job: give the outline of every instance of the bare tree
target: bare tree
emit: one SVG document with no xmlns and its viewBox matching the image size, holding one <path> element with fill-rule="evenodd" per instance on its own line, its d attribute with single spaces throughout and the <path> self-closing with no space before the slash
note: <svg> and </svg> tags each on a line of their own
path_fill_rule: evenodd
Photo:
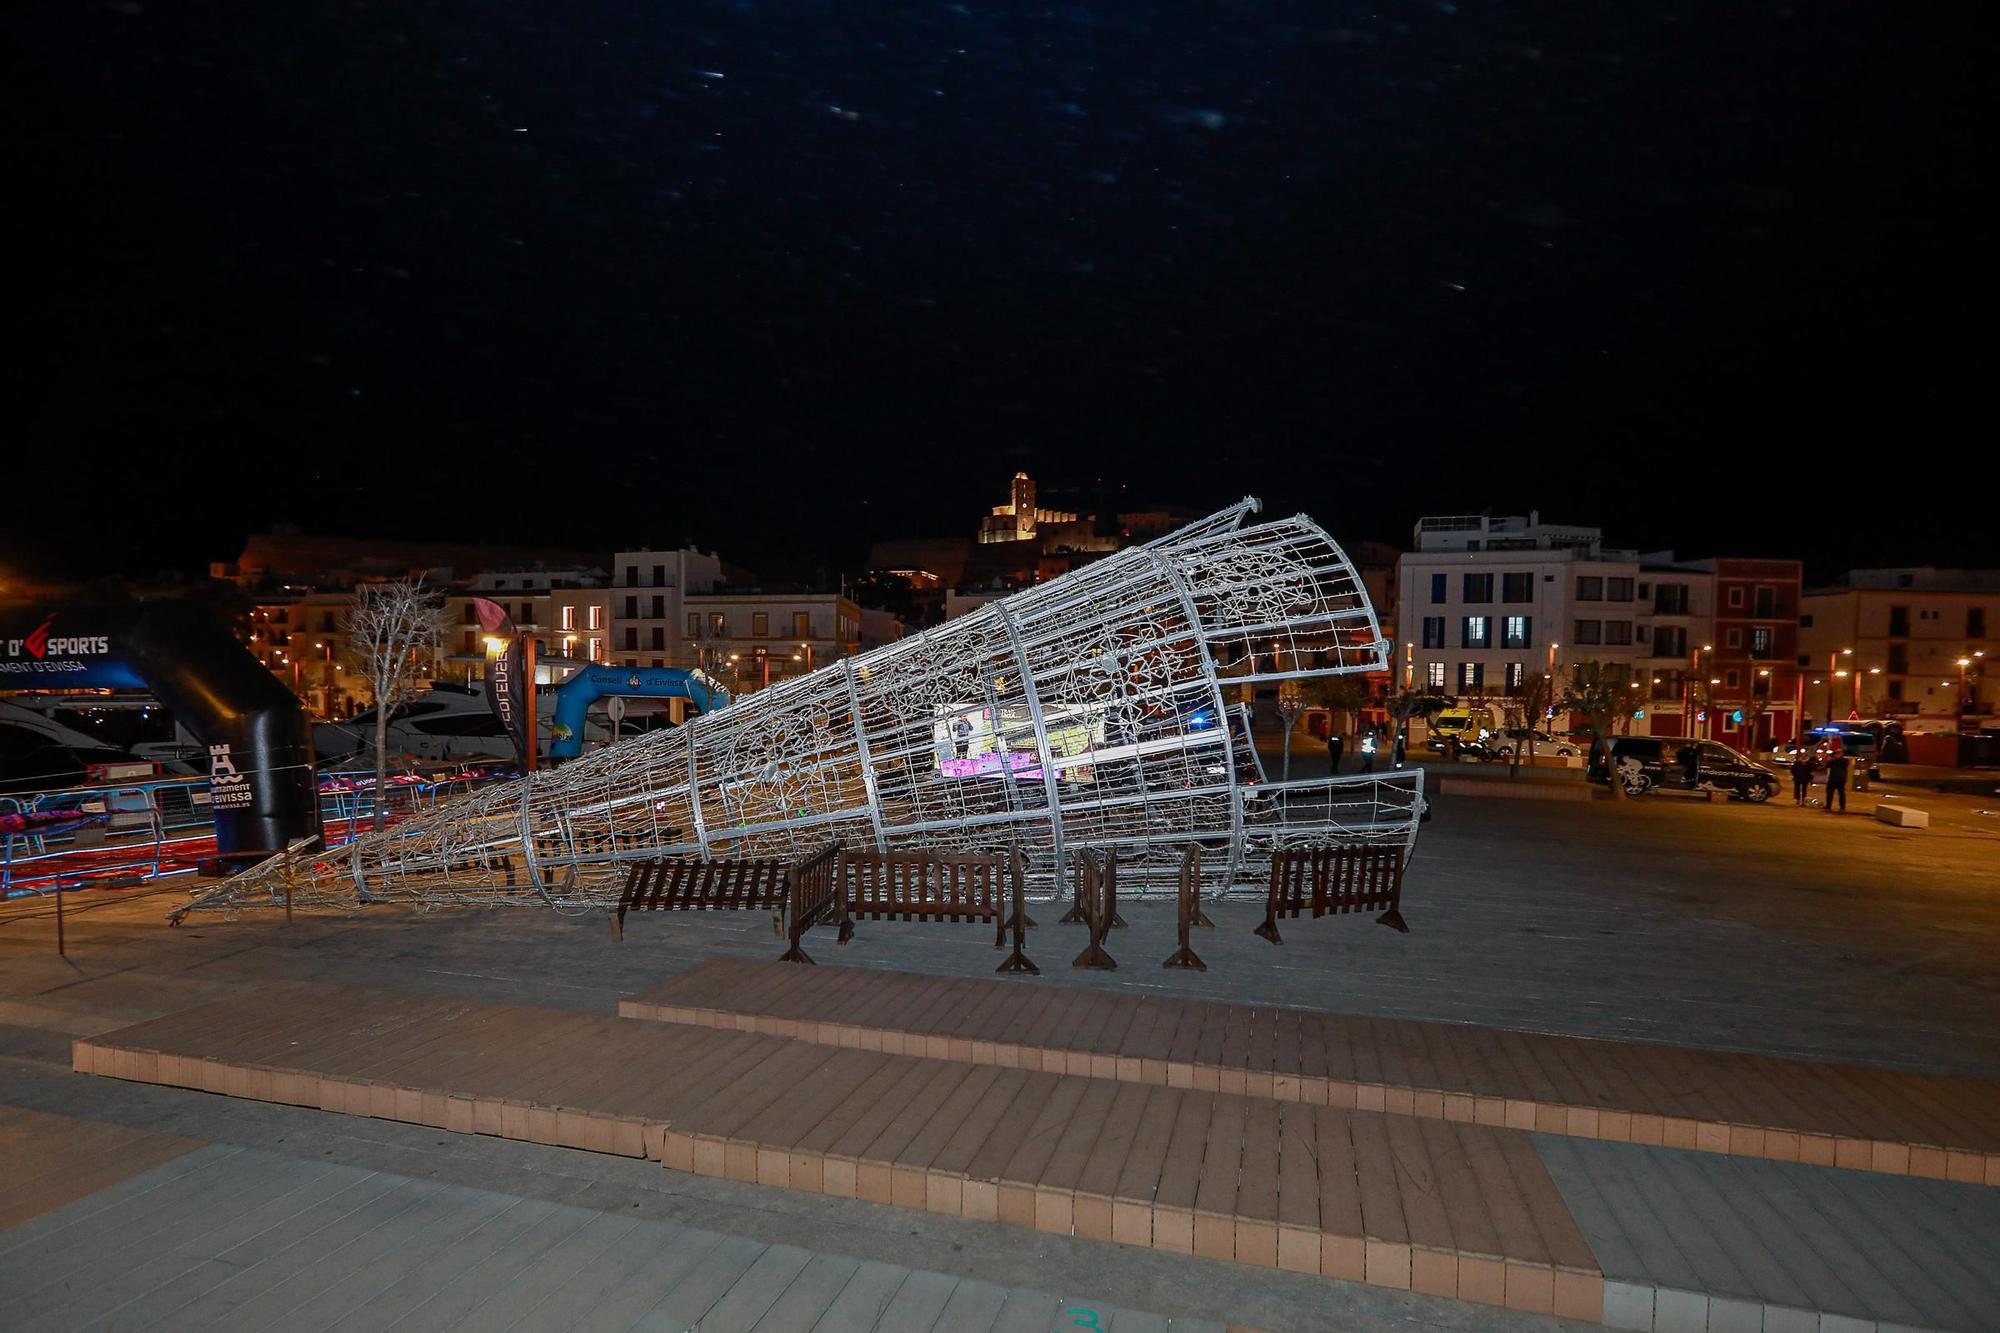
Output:
<svg viewBox="0 0 2000 1333">
<path fill-rule="evenodd" d="M 384 827 L 386 768 L 386 730 L 393 710 L 416 695 L 424 666 L 431 660 L 444 627 L 438 599 L 417 579 L 359 585 L 345 624 L 349 644 L 372 688 L 375 700 L 375 829 Z"/>
<path fill-rule="evenodd" d="M 1326 708 L 1330 714 L 1346 714 L 1347 724 L 1344 729 L 1330 718 L 1330 729 L 1352 735 L 1359 732 L 1361 712 L 1371 698 L 1369 686 L 1364 680 L 1351 676 L 1310 677 L 1300 683 L 1302 696 L 1308 705 Z"/>
<path fill-rule="evenodd" d="M 1391 694 L 1385 701 L 1386 710 L 1395 724 L 1391 739 L 1392 756 L 1406 751 L 1408 723 L 1414 716 L 1427 716 L 1444 708 L 1447 701 L 1440 696 L 1415 690 L 1405 689 Z"/>
<path fill-rule="evenodd" d="M 1632 710 L 1629 683 L 1615 665 L 1589 661 L 1575 664 L 1560 706 L 1585 715 L 1591 725 L 1593 756 L 1599 744 L 1604 746 L 1604 763 L 1613 800 L 1624 800 L 1626 795 L 1618 773 L 1611 763 L 1612 736 L 1621 723 L 1628 729 Z"/>
<path fill-rule="evenodd" d="M 1526 748 L 1529 760 L 1533 760 L 1536 740 L 1556 700 L 1555 682 L 1545 672 L 1525 673 L 1519 685 L 1508 701 L 1508 711 L 1513 724 L 1524 729 L 1525 734 L 1510 749 L 1510 774 L 1518 774 L 1522 748 Z"/>
</svg>

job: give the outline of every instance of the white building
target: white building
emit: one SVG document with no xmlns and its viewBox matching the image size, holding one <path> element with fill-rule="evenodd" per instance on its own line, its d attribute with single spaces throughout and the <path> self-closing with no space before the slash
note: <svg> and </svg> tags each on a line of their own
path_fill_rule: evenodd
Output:
<svg viewBox="0 0 2000 1333">
<path fill-rule="evenodd" d="M 1592 660 L 1618 664 L 1630 673 L 1650 650 L 1639 640 L 1641 567 L 1637 552 L 1605 549 L 1600 529 L 1542 524 L 1535 513 L 1525 517 L 1458 516 L 1420 519 L 1414 531 L 1414 549 L 1398 559 L 1397 684 L 1461 699 L 1509 694 L 1531 672 L 1561 673 L 1565 662 Z"/>
<path fill-rule="evenodd" d="M 693 664 L 699 664 L 739 694 L 856 654 L 861 650 L 863 609 L 841 593 L 769 592 L 730 589 L 691 594 L 685 598 L 685 640 Z"/>
<path fill-rule="evenodd" d="M 468 676 L 483 676 L 486 659 L 485 635 L 472 602 L 481 596 L 504 606 L 519 633 L 535 639 L 538 658 L 543 661 L 609 662 L 610 595 L 603 569 L 579 568 L 558 570 L 490 571 L 477 575 L 468 585 L 445 596 L 445 641 L 442 646 L 444 659 Z"/>
<path fill-rule="evenodd" d="M 689 667 L 699 665 L 698 635 L 686 629 L 688 596 L 713 592 L 724 582 L 721 557 L 691 549 L 660 551 L 645 549 L 619 552 L 614 559 L 610 606 L 612 626 L 609 660 L 622 666 Z"/>
</svg>

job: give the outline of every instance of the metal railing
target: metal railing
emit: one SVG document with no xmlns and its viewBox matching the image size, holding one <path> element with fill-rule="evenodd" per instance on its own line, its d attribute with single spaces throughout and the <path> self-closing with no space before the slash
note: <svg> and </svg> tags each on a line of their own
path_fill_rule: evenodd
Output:
<svg viewBox="0 0 2000 1333">
<path fill-rule="evenodd" d="M 195 873 L 202 862 L 217 855 L 207 777 L 163 777 L 0 795 L 0 899 L 76 887 L 128 887 L 167 876 Z M 496 776 L 480 769 L 465 766 L 433 772 L 393 772 L 378 798 L 372 771 L 333 771 L 320 774 L 318 796 L 327 846 L 338 846 L 371 829 L 379 806 L 386 825 L 429 811 L 441 799 L 468 791 Z"/>
</svg>

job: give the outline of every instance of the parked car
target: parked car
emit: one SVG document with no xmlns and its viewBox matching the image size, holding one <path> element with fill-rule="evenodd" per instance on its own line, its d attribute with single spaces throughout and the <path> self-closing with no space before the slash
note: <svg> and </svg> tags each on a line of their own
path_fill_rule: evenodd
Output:
<svg viewBox="0 0 2000 1333">
<path fill-rule="evenodd" d="M 1614 774 L 1627 794 L 1637 796 L 1658 789 L 1724 791 L 1732 798 L 1762 804 L 1780 789 L 1778 776 L 1767 766 L 1738 751 L 1716 742 L 1675 737 L 1629 737 L 1616 740 L 1611 747 L 1611 772 L 1593 779 L 1607 782 Z"/>
<path fill-rule="evenodd" d="M 1538 756 L 1570 757 L 1585 752 L 1587 742 L 1581 744 L 1568 737 L 1559 737 L 1549 732 L 1521 727 L 1505 728 L 1498 736 L 1489 737 L 1483 747 L 1497 759 L 1510 759 L 1516 747 L 1522 747 L 1524 755 L 1527 737 L 1534 736 L 1533 753 Z"/>
</svg>

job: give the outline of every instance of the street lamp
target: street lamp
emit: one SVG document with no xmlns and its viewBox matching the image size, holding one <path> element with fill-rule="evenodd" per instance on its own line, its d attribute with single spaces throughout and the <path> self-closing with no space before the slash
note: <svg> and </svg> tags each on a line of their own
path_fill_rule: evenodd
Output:
<svg viewBox="0 0 2000 1333">
<path fill-rule="evenodd" d="M 1957 659 L 1959 671 L 1958 694 L 1958 711 L 1962 715 L 1968 711 L 1967 702 L 1967 670 L 1972 664 L 1972 658 L 1968 656 Z"/>
<path fill-rule="evenodd" d="M 814 648 L 810 642 L 801 642 L 800 647 L 804 650 L 806 669 L 809 674 L 814 668 L 813 660 Z"/>
</svg>

